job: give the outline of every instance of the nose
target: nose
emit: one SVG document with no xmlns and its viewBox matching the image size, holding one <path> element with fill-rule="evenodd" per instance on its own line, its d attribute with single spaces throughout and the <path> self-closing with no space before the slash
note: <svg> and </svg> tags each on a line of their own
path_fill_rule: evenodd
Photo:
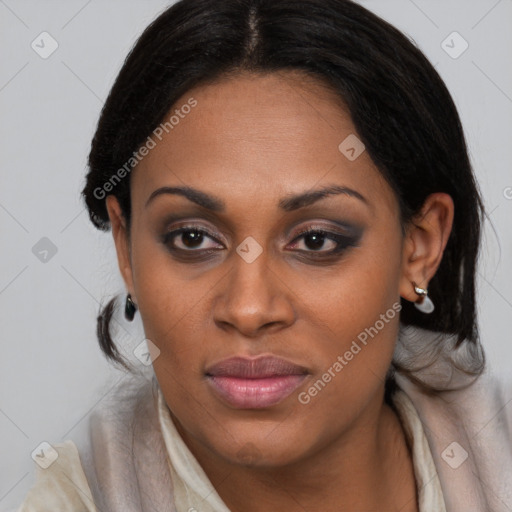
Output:
<svg viewBox="0 0 512 512">
<path fill-rule="evenodd" d="M 267 257 L 264 252 L 255 261 L 248 263 L 237 255 L 232 256 L 234 260 L 232 269 L 226 276 L 216 298 L 214 308 L 214 322 L 220 328 L 226 331 L 236 331 L 247 337 L 257 337 L 265 333 L 275 332 L 292 325 L 295 319 L 295 313 L 291 299 L 293 294 L 288 284 L 273 270 L 269 266 Z"/>
</svg>

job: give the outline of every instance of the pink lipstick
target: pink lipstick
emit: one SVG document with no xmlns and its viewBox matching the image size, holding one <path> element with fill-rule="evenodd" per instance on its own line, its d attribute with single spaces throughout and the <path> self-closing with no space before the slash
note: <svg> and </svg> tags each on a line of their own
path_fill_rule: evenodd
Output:
<svg viewBox="0 0 512 512">
<path fill-rule="evenodd" d="M 224 360 L 208 368 L 205 373 L 208 381 L 215 393 L 231 407 L 243 409 L 260 409 L 270 407 L 282 401 L 299 387 L 308 374 L 307 369 L 283 359 L 271 356 L 265 356 L 254 359 L 235 357 Z"/>
</svg>

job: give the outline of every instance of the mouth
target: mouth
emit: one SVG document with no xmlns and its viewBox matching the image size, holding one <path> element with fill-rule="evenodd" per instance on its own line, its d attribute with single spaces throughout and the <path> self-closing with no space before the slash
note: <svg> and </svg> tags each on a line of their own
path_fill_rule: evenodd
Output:
<svg viewBox="0 0 512 512">
<path fill-rule="evenodd" d="M 270 407 L 279 403 L 287 397 L 300 386 L 308 374 L 307 369 L 284 359 L 271 356 L 265 356 L 254 359 L 235 357 L 222 361 L 208 368 L 205 373 L 207 381 L 216 395 L 223 401 L 232 407 L 242 409 L 261 409 Z"/>
</svg>

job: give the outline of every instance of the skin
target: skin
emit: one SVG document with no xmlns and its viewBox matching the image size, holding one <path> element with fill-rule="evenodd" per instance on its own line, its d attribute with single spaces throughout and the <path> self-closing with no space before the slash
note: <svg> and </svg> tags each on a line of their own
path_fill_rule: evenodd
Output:
<svg viewBox="0 0 512 512">
<path fill-rule="evenodd" d="M 115 196 L 106 197 L 121 272 L 127 289 L 138 306 L 146 335 L 161 351 L 153 365 L 164 396 L 178 430 L 231 512 L 327 510 L 331 511 L 418 511 L 411 454 L 401 425 L 394 411 L 384 401 L 384 380 L 391 361 L 399 325 L 398 313 L 308 404 L 299 403 L 298 394 L 309 389 L 363 331 L 401 299 L 418 301 L 412 282 L 427 288 L 439 265 L 452 226 L 453 203 L 449 195 L 437 193 L 428 197 L 420 213 L 402 234 L 396 197 L 366 152 L 350 162 L 337 147 L 349 134 L 358 134 L 339 98 L 320 82 L 294 71 L 259 75 L 240 74 L 188 91 L 172 109 L 181 107 L 192 96 L 198 105 L 154 147 L 131 174 L 132 222 L 130 234 Z M 307 368 L 309 375 L 300 387 L 283 401 L 266 409 L 239 410 L 224 404 L 210 389 L 204 375 L 207 366 L 234 355 L 250 357 L 269 354 L 282 357 Z M 314 258 L 318 251 L 327 252 L 337 244 L 327 239 L 316 250 L 309 237 L 296 234 L 304 226 L 339 231 L 338 221 L 359 229 L 360 237 L 337 256 Z M 164 234 L 186 224 L 209 230 L 215 237 L 205 237 L 200 248 L 220 249 L 195 260 L 185 259 L 192 252 L 178 235 L 173 242 L 189 253 L 178 257 L 160 240 Z M 279 200 L 329 185 L 347 186 L 363 195 L 367 202 L 346 194 L 331 195 L 294 211 L 283 211 Z M 145 205 L 152 192 L 162 186 L 188 186 L 214 196 L 226 203 L 224 212 L 212 212 L 179 195 L 162 194 Z M 264 250 L 251 264 L 240 257 L 235 249 L 250 235 Z M 184 219 L 165 222 L 170 213 Z"/>
</svg>

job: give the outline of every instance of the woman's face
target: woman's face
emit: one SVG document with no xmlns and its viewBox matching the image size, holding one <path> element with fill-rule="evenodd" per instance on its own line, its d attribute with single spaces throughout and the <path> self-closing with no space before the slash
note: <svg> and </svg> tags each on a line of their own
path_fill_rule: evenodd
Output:
<svg viewBox="0 0 512 512">
<path fill-rule="evenodd" d="M 132 219 L 130 247 L 131 261 L 124 276 L 141 315 L 146 336 L 161 350 L 153 365 L 167 403 L 185 439 L 230 462 L 277 466 L 310 457 L 344 435 L 346 440 L 373 426 L 382 403 L 385 376 L 390 364 L 399 323 L 399 298 L 405 285 L 402 266 L 403 243 L 397 199 L 360 144 L 350 118 L 331 91 L 295 72 L 264 75 L 242 75 L 188 91 L 172 108 L 176 116 L 161 135 L 131 175 Z M 175 189 L 173 193 L 154 193 L 163 187 Z M 263 359 L 268 355 L 285 361 Z"/>
</svg>

